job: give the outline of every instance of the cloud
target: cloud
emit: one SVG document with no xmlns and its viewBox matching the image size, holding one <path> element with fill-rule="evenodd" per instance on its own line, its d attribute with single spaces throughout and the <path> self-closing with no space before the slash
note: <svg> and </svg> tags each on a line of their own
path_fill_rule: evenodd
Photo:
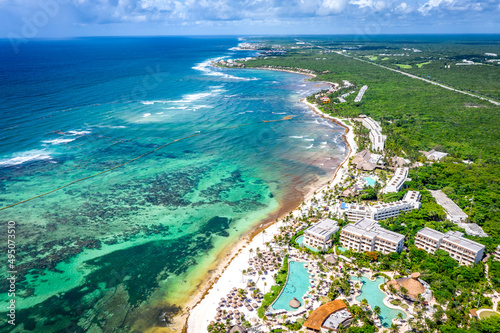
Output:
<svg viewBox="0 0 500 333">
<path fill-rule="evenodd" d="M 39 3 L 58 1 L 64 14 L 50 20 L 78 27 L 96 27 L 105 31 L 105 25 L 120 24 L 136 27 L 182 27 L 182 31 L 186 31 L 185 27 L 237 27 L 233 31 L 242 31 L 243 27 L 267 26 L 273 29 L 280 27 L 294 26 L 300 31 L 300 26 L 309 31 L 320 31 L 325 33 L 339 31 L 337 28 L 355 30 L 357 27 L 383 21 L 384 28 L 411 24 L 430 27 L 435 24 L 447 24 L 452 25 L 458 22 L 465 26 L 467 22 L 475 22 L 478 26 L 482 25 L 491 27 L 499 25 L 498 18 L 500 14 L 500 0 L 406 0 L 402 2 L 398 0 L 0 0 L 1 15 L 4 24 L 0 28 L 0 32 L 19 29 L 23 21 L 23 17 L 30 17 L 40 9 Z M 324 27 L 331 28 L 326 32 Z M 343 29 L 344 34 L 350 32 Z"/>
<path fill-rule="evenodd" d="M 409 13 L 413 12 L 414 8 L 410 5 L 404 2 L 401 2 L 394 10 L 394 12 L 398 14 L 405 15 L 409 14 Z"/>
<path fill-rule="evenodd" d="M 345 9 L 348 1 L 346 0 L 323 0 L 323 2 L 317 12 L 318 15 L 323 15 L 321 16 L 336 14 L 343 12 Z"/>
</svg>

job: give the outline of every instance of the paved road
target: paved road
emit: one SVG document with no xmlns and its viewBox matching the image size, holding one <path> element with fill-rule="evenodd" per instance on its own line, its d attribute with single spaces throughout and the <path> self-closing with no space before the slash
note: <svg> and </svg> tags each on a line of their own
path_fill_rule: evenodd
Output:
<svg viewBox="0 0 500 333">
<path fill-rule="evenodd" d="M 335 51 L 325 47 L 321 46 L 317 46 L 311 43 L 305 42 L 307 44 L 311 46 L 315 46 L 322 49 L 331 51 L 343 56 L 357 60 L 363 62 L 376 66 L 395 72 L 405 75 L 411 78 L 420 80 L 449 90 L 467 95 L 487 101 L 495 105 L 500 105 L 500 102 L 487 98 L 483 97 L 467 92 L 456 89 L 427 79 L 422 78 L 418 76 L 404 72 L 405 71 L 398 70 L 385 66 L 369 61 L 352 56 L 347 55 L 340 51 Z"/>
</svg>

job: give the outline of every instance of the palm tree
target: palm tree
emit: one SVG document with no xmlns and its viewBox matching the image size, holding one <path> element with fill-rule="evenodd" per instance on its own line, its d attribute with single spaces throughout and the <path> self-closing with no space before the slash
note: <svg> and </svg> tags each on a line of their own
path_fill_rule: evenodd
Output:
<svg viewBox="0 0 500 333">
<path fill-rule="evenodd" d="M 254 250 L 252 249 L 254 248 L 250 248 L 249 251 L 249 259 Z"/>
<path fill-rule="evenodd" d="M 368 304 L 367 300 L 364 298 L 361 302 L 362 307 L 365 309 L 367 308 Z"/>
<path fill-rule="evenodd" d="M 399 326 L 393 323 L 390 328 L 390 332 L 395 333 L 397 333 L 399 330 Z"/>
<path fill-rule="evenodd" d="M 403 315 L 400 311 L 397 315 L 397 317 L 400 321 L 401 320 L 403 319 Z"/>
<path fill-rule="evenodd" d="M 381 308 L 377 305 L 378 306 L 375 306 L 373 310 L 374 314 L 376 314 L 377 317 L 379 317 L 381 312 Z"/>
</svg>

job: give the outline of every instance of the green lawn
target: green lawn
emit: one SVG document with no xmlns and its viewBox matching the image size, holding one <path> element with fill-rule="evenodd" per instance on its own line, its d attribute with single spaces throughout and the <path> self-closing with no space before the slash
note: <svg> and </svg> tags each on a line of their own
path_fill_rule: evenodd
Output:
<svg viewBox="0 0 500 333">
<path fill-rule="evenodd" d="M 382 61 L 389 60 L 389 57 L 385 57 L 381 59 Z"/>
<path fill-rule="evenodd" d="M 432 63 L 429 61 L 428 62 L 420 63 L 416 65 L 418 68 L 422 68 L 422 66 Z"/>
<path fill-rule="evenodd" d="M 396 66 L 400 66 L 398 67 L 406 69 L 410 69 L 413 67 L 410 65 L 400 64 L 396 64 Z"/>
<path fill-rule="evenodd" d="M 488 311 L 482 311 L 479 315 L 480 318 L 487 318 L 493 316 L 498 316 L 499 314 L 491 310 L 486 310 Z"/>
</svg>

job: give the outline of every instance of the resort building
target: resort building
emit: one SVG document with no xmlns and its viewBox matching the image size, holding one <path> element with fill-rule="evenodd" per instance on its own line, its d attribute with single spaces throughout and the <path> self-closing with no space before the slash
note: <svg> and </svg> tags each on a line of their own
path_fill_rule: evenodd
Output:
<svg viewBox="0 0 500 333">
<path fill-rule="evenodd" d="M 320 250 L 327 250 L 332 246 L 333 242 L 331 236 L 337 232 L 338 232 L 339 228 L 336 221 L 329 219 L 325 219 L 305 230 L 304 235 L 304 239 L 303 244 L 314 248 Z"/>
<path fill-rule="evenodd" d="M 385 141 L 387 137 L 386 136 L 381 134 L 382 133 L 382 129 L 379 122 L 377 122 L 371 118 L 369 117 L 365 117 L 367 118 L 363 118 L 362 123 L 364 127 L 370 130 L 369 137 L 372 144 L 371 149 L 375 151 L 383 151 L 384 149 Z"/>
<path fill-rule="evenodd" d="M 427 152 L 425 151 L 418 151 L 421 153 L 429 160 L 434 161 L 438 161 L 444 157 L 448 155 L 447 153 L 436 151 L 433 149 Z"/>
<path fill-rule="evenodd" d="M 342 300 L 337 299 L 322 305 L 310 313 L 308 319 L 304 322 L 303 327 L 304 327 L 311 331 L 318 332 L 322 331 L 326 332 L 330 330 L 336 333 L 340 327 L 346 328 L 351 324 L 353 317 L 345 304 Z"/>
<path fill-rule="evenodd" d="M 500 260 L 500 245 L 498 245 L 495 252 L 494 253 L 494 257 L 496 260 Z"/>
<path fill-rule="evenodd" d="M 342 216 L 344 212 L 346 214 L 345 215 L 349 221 L 354 222 L 361 220 L 359 219 L 367 218 L 371 218 L 372 214 L 370 206 L 366 206 L 357 204 L 344 204 L 344 210 L 342 209 L 342 205 L 341 203 L 341 208 Z"/>
<path fill-rule="evenodd" d="M 429 253 L 434 253 L 438 248 L 439 250 L 441 240 L 444 236 L 444 234 L 431 228 L 425 227 L 416 234 L 415 239 L 415 245 L 416 247 L 424 250 Z"/>
<path fill-rule="evenodd" d="M 393 252 L 399 252 L 403 249 L 405 237 L 403 235 L 387 230 L 380 227 L 377 221 L 365 218 L 355 223 L 346 225 L 342 230 L 340 236 L 340 241 L 343 247 L 351 249 L 358 252 L 373 251 L 378 251 L 385 254 Z"/>
<path fill-rule="evenodd" d="M 402 187 L 405 181 L 407 180 L 409 169 L 408 167 L 401 167 L 403 168 L 398 168 L 396 169 L 394 174 L 390 181 L 387 183 L 383 190 L 383 193 L 398 192 Z"/>
<path fill-rule="evenodd" d="M 449 199 L 445 193 L 440 190 L 430 190 L 431 194 L 436 200 L 438 204 L 442 206 L 445 210 L 447 214 L 447 219 L 455 223 L 463 222 L 467 221 L 468 215 L 463 212 L 461 208 L 450 199 Z"/>
<path fill-rule="evenodd" d="M 355 156 L 351 163 L 356 165 L 356 168 L 359 169 L 366 171 L 370 171 L 374 170 L 377 166 L 383 166 L 378 164 L 381 162 L 382 156 L 382 155 L 370 153 L 368 150 L 363 150 Z"/>
<path fill-rule="evenodd" d="M 444 234 L 438 231 L 426 227 L 418 232 L 415 237 L 415 246 L 428 252 L 433 253 L 438 249 L 448 252 L 452 258 L 458 261 L 460 265 L 468 265 L 474 263 L 478 263 L 482 258 L 484 254 L 485 246 L 483 245 L 463 237 L 463 233 L 455 231 L 449 231 Z"/>
<path fill-rule="evenodd" d="M 418 191 L 408 191 L 405 195 L 402 200 L 396 202 L 386 203 L 381 203 L 374 206 L 366 206 L 354 204 L 349 205 L 341 202 L 339 212 L 339 218 L 343 218 L 344 214 L 349 221 L 354 222 L 361 220 L 359 219 L 368 218 L 377 221 L 393 217 L 397 217 L 401 212 L 408 212 L 414 209 L 420 209 L 420 200 L 421 196 Z"/>
<path fill-rule="evenodd" d="M 488 235 L 483 231 L 482 227 L 474 223 L 467 223 L 468 215 L 456 204 L 452 200 L 448 198 L 446 194 L 440 190 L 434 191 L 431 190 L 431 195 L 436 199 L 437 203 L 445 209 L 446 213 L 446 218 L 456 224 L 461 228 L 465 229 L 465 233 L 469 235 L 481 237 L 487 237 Z"/>
</svg>

